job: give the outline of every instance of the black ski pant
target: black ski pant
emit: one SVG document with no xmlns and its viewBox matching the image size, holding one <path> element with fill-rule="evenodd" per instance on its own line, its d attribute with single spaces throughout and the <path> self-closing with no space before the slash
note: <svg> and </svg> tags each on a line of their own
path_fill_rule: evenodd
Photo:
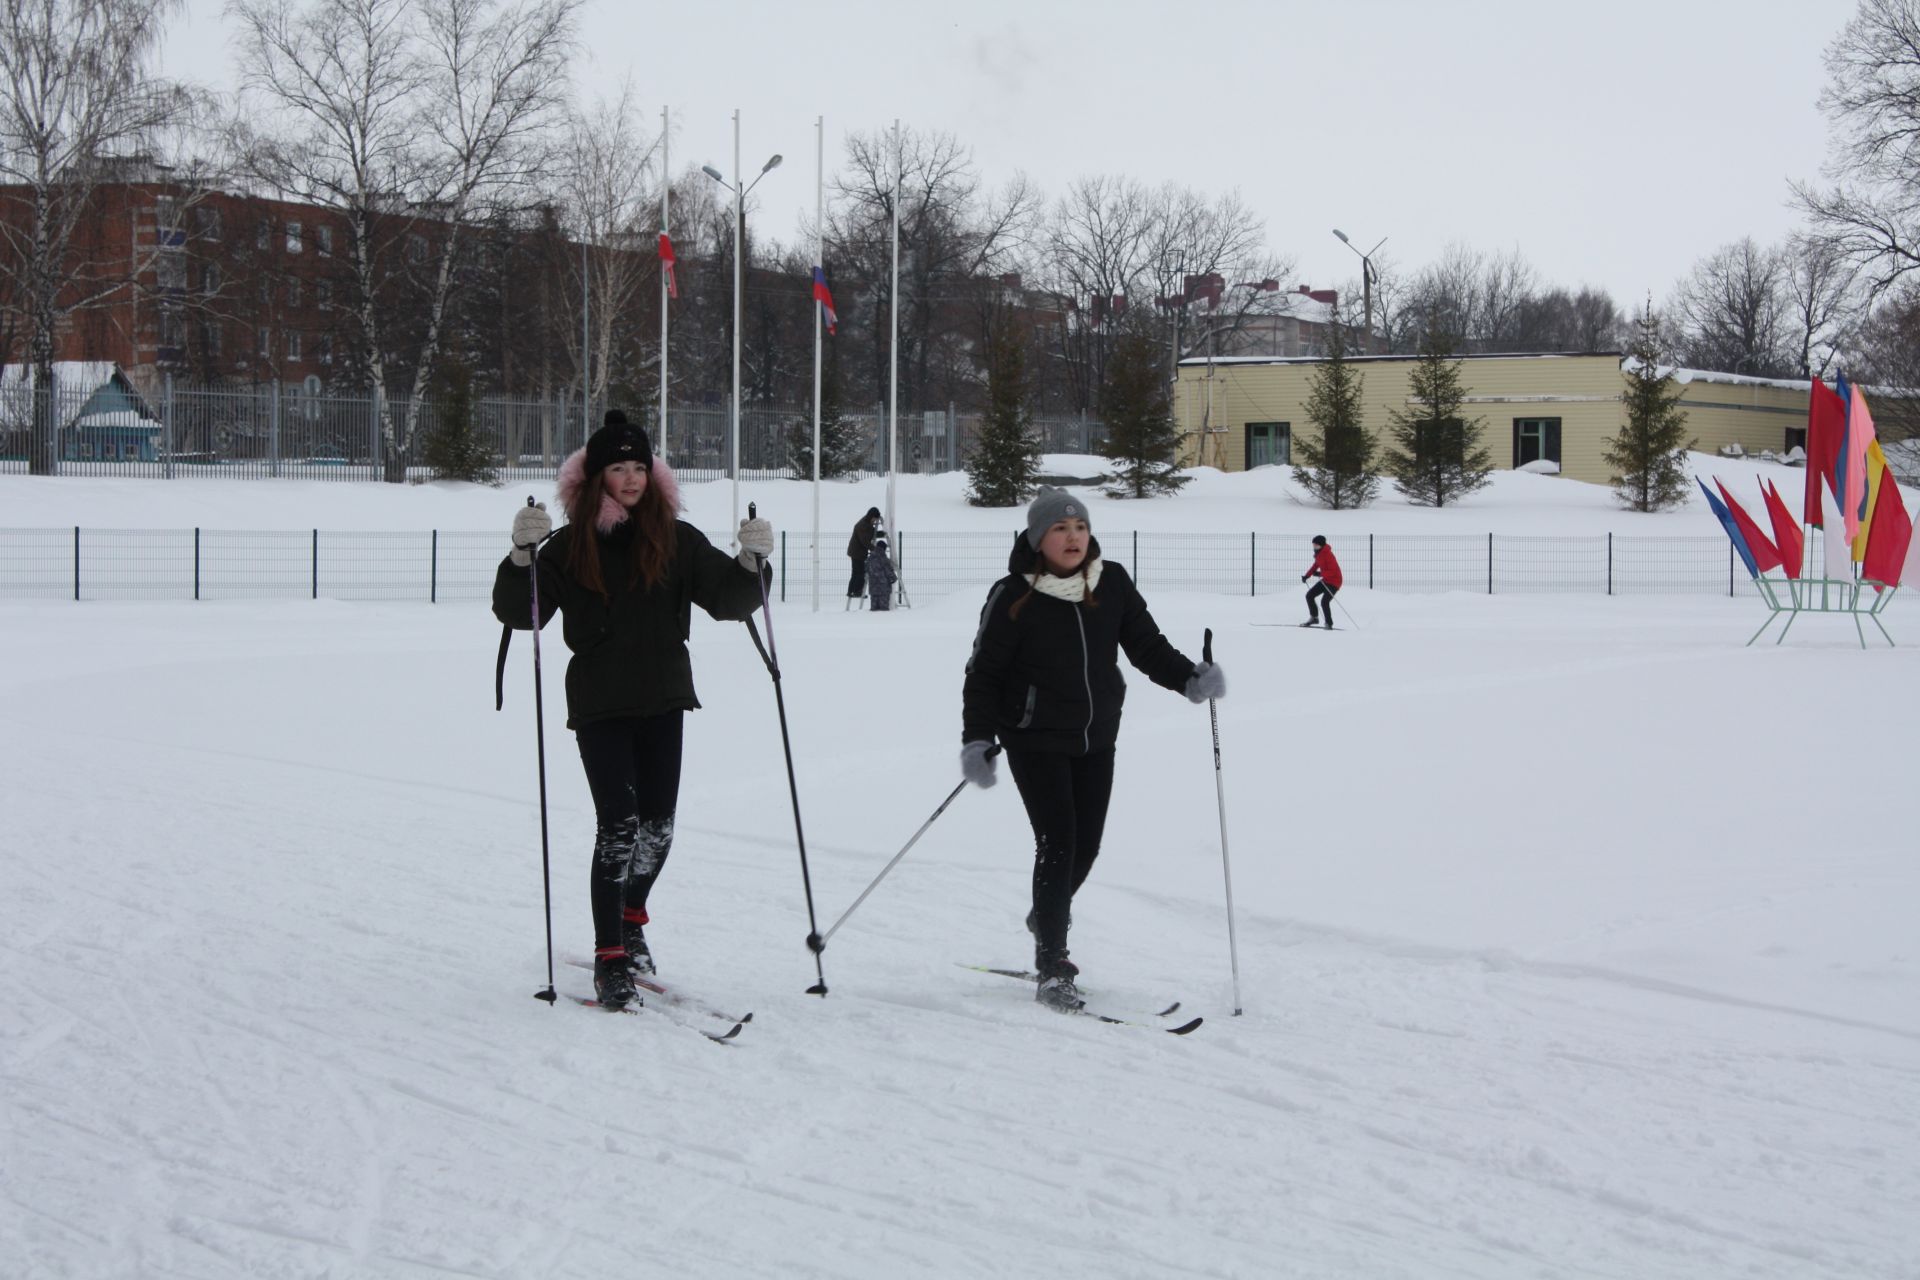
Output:
<svg viewBox="0 0 1920 1280">
<path fill-rule="evenodd" d="M 597 817 L 590 883 L 596 952 L 622 945 L 623 921 L 645 924 L 647 899 L 671 848 L 681 769 L 684 712 L 674 711 L 655 716 L 622 718 L 583 724 L 575 732 Z"/>
<path fill-rule="evenodd" d="M 1325 600 L 1326 625 L 1331 626 L 1333 621 L 1332 604 L 1337 588 L 1331 587 L 1323 581 L 1316 581 L 1306 594 L 1306 600 L 1310 613 L 1310 617 L 1317 620 L 1319 616 L 1317 602 L 1322 596 Z"/>
<path fill-rule="evenodd" d="M 1048 752 L 1006 751 L 1008 764 L 1027 812 L 1035 837 L 1035 859 L 1032 886 L 1037 971 L 1047 977 L 1067 957 L 1071 902 L 1098 856 L 1112 788 L 1115 754 L 1111 747 L 1082 756 Z"/>
<path fill-rule="evenodd" d="M 864 558 L 849 556 L 851 567 L 851 575 L 846 595 L 851 598 L 859 598 L 864 594 L 867 578 Z"/>
</svg>

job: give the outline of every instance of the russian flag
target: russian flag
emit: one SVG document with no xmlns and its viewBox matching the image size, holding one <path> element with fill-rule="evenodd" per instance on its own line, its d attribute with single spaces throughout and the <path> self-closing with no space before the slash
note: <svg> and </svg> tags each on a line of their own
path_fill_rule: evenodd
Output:
<svg viewBox="0 0 1920 1280">
<path fill-rule="evenodd" d="M 677 259 L 669 235 L 664 231 L 659 234 L 658 241 L 659 258 L 662 268 L 669 298 L 677 299 L 678 295 L 676 274 L 675 270 Z"/>
<path fill-rule="evenodd" d="M 813 289 L 813 297 L 822 308 L 828 333 L 834 333 L 837 326 L 837 314 L 821 267 L 815 265 L 812 269 Z"/>
</svg>

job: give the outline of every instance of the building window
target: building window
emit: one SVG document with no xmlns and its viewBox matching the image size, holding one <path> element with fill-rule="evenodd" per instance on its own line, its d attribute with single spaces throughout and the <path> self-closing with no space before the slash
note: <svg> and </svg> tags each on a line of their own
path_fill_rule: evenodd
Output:
<svg viewBox="0 0 1920 1280">
<path fill-rule="evenodd" d="M 428 244 L 424 235 L 412 234 L 408 236 L 407 249 L 407 256 L 410 263 L 421 264 L 426 262 L 428 257 Z"/>
<path fill-rule="evenodd" d="M 272 224 L 267 220 L 263 219 L 257 222 L 255 242 L 257 250 L 265 252 L 270 248 L 272 240 Z"/>
<path fill-rule="evenodd" d="M 319 363 L 323 365 L 332 365 L 334 357 L 332 334 L 321 334 L 318 343 Z"/>
<path fill-rule="evenodd" d="M 194 214 L 197 235 L 200 239 L 211 242 L 220 241 L 222 232 L 222 221 L 221 210 L 217 207 L 203 205 L 195 207 Z"/>
<path fill-rule="evenodd" d="M 219 293 L 222 281 L 222 275 L 218 263 L 208 263 L 203 265 L 201 273 L 201 284 L 202 292 L 209 295 Z"/>
<path fill-rule="evenodd" d="M 1806 427 L 1785 427 L 1784 451 L 1790 453 L 1796 449 L 1802 450 L 1803 457 L 1806 447 L 1807 431 Z"/>
<path fill-rule="evenodd" d="M 204 326 L 204 350 L 206 355 L 211 358 L 218 358 L 222 355 L 224 327 L 217 322 Z"/>
<path fill-rule="evenodd" d="M 1556 418 L 1513 419 L 1513 467 L 1518 468 L 1533 462 L 1549 462 L 1558 465 L 1561 461 L 1561 419 Z"/>
<path fill-rule="evenodd" d="M 177 352 L 182 345 L 183 327 L 181 313 L 168 307 L 160 312 L 160 344 L 162 348 L 170 348 Z"/>
<path fill-rule="evenodd" d="M 333 249 L 333 242 L 332 229 L 328 226 L 322 225 L 315 228 L 315 237 L 317 253 L 321 256 L 331 256 Z"/>
<path fill-rule="evenodd" d="M 158 243 L 163 246 L 173 248 L 181 247 L 185 242 L 185 230 L 182 224 L 182 205 L 176 197 L 164 196 L 157 199 L 156 206 L 156 226 Z"/>
<path fill-rule="evenodd" d="M 271 336 L 269 328 L 262 326 L 258 330 L 258 354 L 263 357 L 271 357 Z"/>
<path fill-rule="evenodd" d="M 323 310 L 331 308 L 333 300 L 333 290 L 331 282 L 321 281 L 316 284 L 316 305 Z"/>
<path fill-rule="evenodd" d="M 288 222 L 286 226 L 286 253 L 297 254 L 303 252 L 303 225 L 298 222 Z"/>
<path fill-rule="evenodd" d="M 296 277 L 289 280 L 287 288 L 287 304 L 290 309 L 301 307 L 303 294 L 301 281 Z"/>
<path fill-rule="evenodd" d="M 1288 465 L 1291 461 L 1291 445 L 1290 422 L 1248 422 L 1245 428 L 1245 466 L 1248 470 L 1267 465 Z"/>
<path fill-rule="evenodd" d="M 302 336 L 299 330 L 288 330 L 284 336 L 285 358 L 288 362 L 299 362 L 302 358 Z"/>
<path fill-rule="evenodd" d="M 184 292 L 187 282 L 187 266 L 184 253 L 172 250 L 161 252 L 156 262 L 156 277 L 158 288 L 168 292 Z"/>
</svg>

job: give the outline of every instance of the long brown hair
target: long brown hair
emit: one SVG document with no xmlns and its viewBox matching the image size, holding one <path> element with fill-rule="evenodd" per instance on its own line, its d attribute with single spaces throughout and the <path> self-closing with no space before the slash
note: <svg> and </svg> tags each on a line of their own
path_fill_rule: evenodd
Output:
<svg viewBox="0 0 1920 1280">
<path fill-rule="evenodd" d="M 665 576 L 675 551 L 677 512 L 661 486 L 649 482 L 626 519 L 634 524 L 634 549 L 625 590 L 643 582 L 649 589 L 657 585 Z M 570 539 L 566 565 L 576 582 L 610 600 L 611 594 L 604 580 L 596 521 L 606 495 L 602 479 L 605 471 L 597 471 L 585 479 L 568 511 L 569 524 L 583 534 Z"/>
</svg>

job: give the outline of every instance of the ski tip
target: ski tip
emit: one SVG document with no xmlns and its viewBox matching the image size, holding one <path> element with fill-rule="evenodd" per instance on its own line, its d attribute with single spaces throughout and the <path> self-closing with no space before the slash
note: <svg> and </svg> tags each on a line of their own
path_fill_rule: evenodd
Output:
<svg viewBox="0 0 1920 1280">
<path fill-rule="evenodd" d="M 1165 1018 L 1170 1016 L 1176 1012 L 1181 1008 L 1181 1002 L 1175 1001 L 1166 1008 L 1158 1012 L 1157 1017 Z"/>
<path fill-rule="evenodd" d="M 1203 1024 L 1204 1018 L 1196 1017 L 1181 1026 L 1166 1029 L 1169 1034 L 1180 1036 L 1188 1035 Z"/>
<path fill-rule="evenodd" d="M 737 1022 L 728 1030 L 722 1033 L 707 1032 L 703 1030 L 702 1034 L 716 1043 L 725 1044 L 731 1043 L 741 1032 L 744 1026 L 744 1022 Z"/>
</svg>

